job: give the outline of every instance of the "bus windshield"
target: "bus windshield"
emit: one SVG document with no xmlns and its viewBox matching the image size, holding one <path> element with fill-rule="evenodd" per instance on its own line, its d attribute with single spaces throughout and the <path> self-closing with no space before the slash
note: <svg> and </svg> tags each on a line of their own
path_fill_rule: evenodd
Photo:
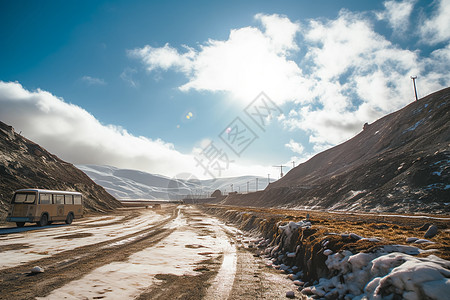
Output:
<svg viewBox="0 0 450 300">
<path fill-rule="evenodd" d="M 13 203 L 23 203 L 30 204 L 34 203 L 36 198 L 36 194 L 34 193 L 16 193 L 14 199 L 13 198 Z"/>
</svg>

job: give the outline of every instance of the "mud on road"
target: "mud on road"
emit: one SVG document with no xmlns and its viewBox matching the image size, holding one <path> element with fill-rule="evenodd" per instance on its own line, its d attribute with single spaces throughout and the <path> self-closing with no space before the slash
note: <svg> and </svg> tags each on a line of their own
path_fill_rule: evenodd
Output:
<svg viewBox="0 0 450 300">
<path fill-rule="evenodd" d="M 285 299 L 285 291 L 293 289 L 292 282 L 274 270 L 266 267 L 262 260 L 246 249 L 235 239 L 239 231 L 189 206 L 166 206 L 157 211 L 146 209 L 120 210 L 109 216 L 93 216 L 76 221 L 70 226 L 53 227 L 30 231 L 0 235 L 0 299 L 257 299 Z M 30 271 L 35 265 L 44 269 L 43 273 L 31 274 Z"/>
</svg>

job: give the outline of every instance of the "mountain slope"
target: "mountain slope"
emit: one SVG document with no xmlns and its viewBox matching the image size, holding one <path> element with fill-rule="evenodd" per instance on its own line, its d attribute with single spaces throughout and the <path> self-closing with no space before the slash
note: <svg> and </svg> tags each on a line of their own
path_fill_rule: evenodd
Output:
<svg viewBox="0 0 450 300">
<path fill-rule="evenodd" d="M 199 180 L 188 173 L 171 178 L 160 175 L 156 175 L 140 171 L 127 169 L 121 169 L 110 166 L 86 165 L 78 165 L 77 167 L 84 172 L 93 180 L 98 184 L 102 186 L 110 193 L 118 199 L 164 199 L 177 200 L 189 197 L 209 197 L 217 189 L 230 192 L 233 183 L 233 191 L 247 191 L 247 181 L 249 184 L 249 191 L 255 191 L 256 185 L 256 177 L 252 176 L 245 176 L 230 178 L 221 178 L 206 180 Z M 258 177 L 258 190 L 263 190 L 267 185 L 267 178 Z"/>
<path fill-rule="evenodd" d="M 0 219 L 3 220 L 9 205 L 10 200 L 15 190 L 23 188 L 39 188 L 61 190 L 68 190 L 77 191 L 83 193 L 85 201 L 85 209 L 88 211 L 104 211 L 113 209 L 121 206 L 121 204 L 101 187 L 94 182 L 85 174 L 69 163 L 65 162 L 33 142 L 14 132 L 12 127 L 0 122 Z"/>
<path fill-rule="evenodd" d="M 450 212 L 450 123 L 450 88 L 446 88 L 412 103 L 400 110 L 384 117 L 369 125 L 357 136 L 337 146 L 318 154 L 306 162 L 293 169 L 281 179 L 269 185 L 261 195 L 248 201 L 243 201 L 238 197 L 230 197 L 224 200 L 228 204 L 267 206 L 310 207 L 340 210 L 348 210 L 413 212 L 417 211 L 431 213 Z"/>
</svg>

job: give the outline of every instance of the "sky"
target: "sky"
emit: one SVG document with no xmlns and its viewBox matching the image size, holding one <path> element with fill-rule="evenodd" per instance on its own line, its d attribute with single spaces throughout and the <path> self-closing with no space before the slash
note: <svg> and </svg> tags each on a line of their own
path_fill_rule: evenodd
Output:
<svg viewBox="0 0 450 300">
<path fill-rule="evenodd" d="M 140 170 L 172 177 L 182 173 L 205 179 L 210 178 L 250 175 L 279 178 L 281 165 L 284 173 L 318 153 L 343 142 L 359 133 L 366 122 L 370 123 L 415 101 L 411 76 L 415 74 L 419 98 L 450 85 L 450 0 L 420 1 L 204 1 L 0 1 L 0 121 L 13 126 L 15 130 L 65 160 L 75 164 L 93 164 Z"/>
</svg>

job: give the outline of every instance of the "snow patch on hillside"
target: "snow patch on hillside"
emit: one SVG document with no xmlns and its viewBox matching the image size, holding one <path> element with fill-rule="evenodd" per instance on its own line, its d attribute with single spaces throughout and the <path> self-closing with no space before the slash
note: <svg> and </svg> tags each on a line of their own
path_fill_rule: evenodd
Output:
<svg viewBox="0 0 450 300">
<path fill-rule="evenodd" d="M 250 192 L 265 189 L 268 184 L 268 179 L 263 177 L 246 176 L 227 178 L 221 178 L 206 180 L 199 180 L 188 174 L 183 174 L 182 178 L 177 177 L 171 178 L 162 175 L 152 174 L 136 170 L 122 169 L 110 166 L 84 165 L 75 166 L 85 173 L 95 182 L 103 187 L 112 195 L 118 199 L 152 199 L 175 200 L 180 200 L 187 197 L 200 198 L 208 198 L 217 188 L 223 192 L 238 191 L 243 192 L 247 192 L 247 183 Z M 271 178 L 271 183 L 275 180 Z M 258 186 L 256 188 L 256 182 L 258 182 Z"/>
</svg>

